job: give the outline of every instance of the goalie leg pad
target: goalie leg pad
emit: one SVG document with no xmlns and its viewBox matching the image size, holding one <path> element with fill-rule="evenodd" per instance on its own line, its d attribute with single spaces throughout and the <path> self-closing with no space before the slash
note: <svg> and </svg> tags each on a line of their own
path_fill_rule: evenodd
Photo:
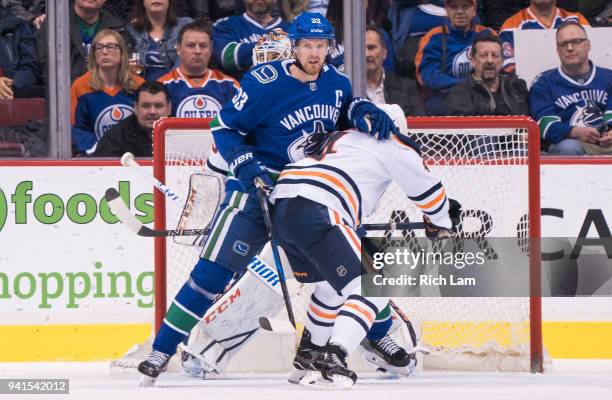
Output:
<svg viewBox="0 0 612 400">
<path fill-rule="evenodd" d="M 257 257 L 249 266 L 244 275 L 234 282 L 226 292 L 213 303 L 200 322 L 198 334 L 189 338 L 188 346 L 184 350 L 200 358 L 211 366 L 215 366 L 221 371 L 234 354 L 238 351 L 252 338 L 259 327 L 259 316 L 274 316 L 280 311 L 284 304 L 278 285 L 278 277 L 274 269 L 269 266 L 262 258 Z M 210 371 L 211 368 L 204 365 L 203 369 Z M 189 360 L 192 365 L 194 360 Z"/>
<path fill-rule="evenodd" d="M 169 308 L 153 344 L 153 349 L 168 354 L 174 354 L 179 343 L 185 339 L 211 305 L 217 293 L 221 293 L 233 274 L 227 269 L 201 258 L 194 268 L 189 279 L 182 287 Z"/>
</svg>

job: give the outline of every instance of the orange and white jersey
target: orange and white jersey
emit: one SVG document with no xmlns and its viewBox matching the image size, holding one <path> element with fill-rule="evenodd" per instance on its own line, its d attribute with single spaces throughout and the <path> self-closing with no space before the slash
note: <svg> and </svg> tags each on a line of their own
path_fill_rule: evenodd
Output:
<svg viewBox="0 0 612 400">
<path fill-rule="evenodd" d="M 442 183 L 426 169 L 422 159 L 409 140 L 393 136 L 389 140 L 381 141 L 355 130 L 332 132 L 321 155 L 306 158 L 286 166 L 279 178 L 271 197 L 271 201 L 281 198 L 303 197 L 324 205 L 340 214 L 344 220 L 355 228 L 360 225 L 364 216 L 368 216 L 374 212 L 378 202 L 391 183 L 395 181 L 403 191 L 425 215 L 429 217 L 435 225 L 450 229 L 452 225 L 448 213 L 448 200 Z"/>
</svg>

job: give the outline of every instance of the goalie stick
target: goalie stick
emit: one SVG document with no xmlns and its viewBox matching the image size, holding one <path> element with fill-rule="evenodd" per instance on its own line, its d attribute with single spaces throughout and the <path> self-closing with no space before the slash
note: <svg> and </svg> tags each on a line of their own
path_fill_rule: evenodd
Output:
<svg viewBox="0 0 612 400">
<path fill-rule="evenodd" d="M 111 210 L 123 224 L 124 224 L 131 230 L 140 236 L 149 237 L 189 236 L 195 236 L 208 235 L 210 231 L 210 228 L 198 229 L 170 230 L 158 230 L 149 228 L 139 221 L 130 211 L 118 192 L 115 188 L 109 188 L 106 192 L 104 196 Z"/>
<path fill-rule="evenodd" d="M 148 227 L 138 220 L 130 211 L 115 188 L 108 188 L 104 196 L 112 211 L 122 223 L 126 225 L 133 232 L 140 236 L 147 237 L 164 237 L 187 236 L 195 236 L 208 235 L 210 232 L 210 228 L 196 229 L 184 229 L 162 230 L 153 229 Z M 422 229 L 423 223 L 392 223 L 388 224 L 364 224 L 363 227 L 367 230 L 393 230 L 416 229 Z"/>
<path fill-rule="evenodd" d="M 152 184 L 162 193 L 171 200 L 180 202 L 184 203 L 183 199 L 176 193 L 170 188 L 156 178 L 142 167 L 135 159 L 134 155 L 129 152 L 125 152 L 122 157 L 120 161 L 123 166 L 126 166 L 131 168 L 143 177 Z"/>
</svg>

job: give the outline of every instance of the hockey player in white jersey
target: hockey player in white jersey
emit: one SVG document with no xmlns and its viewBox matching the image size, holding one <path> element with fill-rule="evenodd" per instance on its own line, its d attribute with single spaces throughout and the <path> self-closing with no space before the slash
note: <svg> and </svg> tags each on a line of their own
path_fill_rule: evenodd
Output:
<svg viewBox="0 0 612 400">
<path fill-rule="evenodd" d="M 306 327 L 312 344 L 320 349 L 319 355 L 308 368 L 313 369 L 300 380 L 301 384 L 338 387 L 350 387 L 357 379 L 356 373 L 347 368 L 346 357 L 358 347 L 368 332 L 376 314 L 387 304 L 388 298 L 378 297 L 366 298 L 361 295 L 361 244 L 357 230 L 364 216 L 373 213 L 379 200 L 392 181 L 396 182 L 404 192 L 423 212 L 427 236 L 431 238 L 448 237 L 453 228 L 448 206 L 451 202 L 439 180 L 427 170 L 415 144 L 405 135 L 407 131 L 405 119 L 399 106 L 387 106 L 385 111 L 395 114 L 393 118 L 403 134 L 393 136 L 391 140 L 381 142 L 353 130 L 332 133 L 320 155 L 308 157 L 285 167 L 271 196 L 274 206 L 272 214 L 274 237 L 286 253 L 297 281 L 317 282 L 309 307 Z M 452 200 L 451 210 L 454 217 L 461 207 Z"/>
</svg>

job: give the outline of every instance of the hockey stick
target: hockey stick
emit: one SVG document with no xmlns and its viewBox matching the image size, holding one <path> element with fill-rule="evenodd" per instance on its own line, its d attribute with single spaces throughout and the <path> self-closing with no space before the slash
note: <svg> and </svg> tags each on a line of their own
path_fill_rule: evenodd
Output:
<svg viewBox="0 0 612 400">
<path fill-rule="evenodd" d="M 201 229 L 169 230 L 157 230 L 149 228 L 140 222 L 130 211 L 118 192 L 115 188 L 109 188 L 106 192 L 104 196 L 111 210 L 119 220 L 131 230 L 140 236 L 149 237 L 189 236 L 194 236 L 207 235 L 211 232 L 209 228 Z"/>
<path fill-rule="evenodd" d="M 296 324 L 288 291 L 285 274 L 280 259 L 277 246 L 272 233 L 272 224 L 268 204 L 266 189 L 266 187 L 260 179 L 256 177 L 255 183 L 262 212 L 272 250 L 274 260 L 277 271 L 288 316 L 290 322 L 295 330 Z"/>
<path fill-rule="evenodd" d="M 125 152 L 122 157 L 120 161 L 123 166 L 126 166 L 131 168 L 143 177 L 162 193 L 171 200 L 180 202 L 184 204 L 183 199 L 170 188 L 157 179 L 151 174 L 142 167 L 135 159 L 134 155 L 129 152 Z"/>
<path fill-rule="evenodd" d="M 409 222 L 407 223 L 383 223 L 363 224 L 362 226 L 365 230 L 370 231 L 393 230 L 408 230 L 425 229 L 426 225 L 424 222 Z"/>
</svg>

